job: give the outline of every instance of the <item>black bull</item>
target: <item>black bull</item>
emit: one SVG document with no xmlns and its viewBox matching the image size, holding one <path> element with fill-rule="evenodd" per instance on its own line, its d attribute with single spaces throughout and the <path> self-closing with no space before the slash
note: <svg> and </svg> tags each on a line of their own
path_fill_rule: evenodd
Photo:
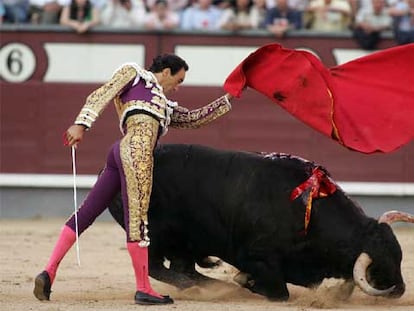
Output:
<svg viewBox="0 0 414 311">
<path fill-rule="evenodd" d="M 155 150 L 154 182 L 149 212 L 150 252 L 150 275 L 156 279 L 183 288 L 207 279 L 195 270 L 195 265 L 208 266 L 207 256 L 217 256 L 241 271 L 236 280 L 242 285 L 271 299 L 288 299 L 287 283 L 310 287 L 320 284 L 324 278 L 344 278 L 350 295 L 355 284 L 368 294 L 399 298 L 404 293 L 405 287 L 401 273 L 402 250 L 389 224 L 399 213 L 386 216 L 380 221 L 368 217 L 330 178 L 326 171 L 313 163 L 300 158 L 282 154 L 261 154 L 219 150 L 193 145 L 162 145 Z M 108 208 L 112 215 L 123 226 L 123 210 L 119 195 Z M 318 182 L 309 184 L 316 169 L 321 174 Z M 303 192 L 295 198 L 290 196 L 301 184 Z M 305 231 L 305 213 L 310 212 L 309 224 Z M 322 196 L 324 182 L 331 192 Z M 170 261 L 169 269 L 164 266 L 164 258 Z M 414 219 L 406 215 L 409 222 Z"/>
</svg>

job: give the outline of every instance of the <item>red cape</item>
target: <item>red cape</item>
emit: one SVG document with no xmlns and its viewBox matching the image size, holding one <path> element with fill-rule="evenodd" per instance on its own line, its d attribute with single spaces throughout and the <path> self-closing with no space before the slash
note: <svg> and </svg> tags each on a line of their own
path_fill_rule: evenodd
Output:
<svg viewBox="0 0 414 311">
<path fill-rule="evenodd" d="M 414 44 L 400 46 L 374 53 L 332 68 L 326 68 L 319 59 L 309 52 L 287 49 L 277 44 L 271 44 L 259 48 L 236 67 L 226 80 L 224 86 L 225 90 L 234 96 L 240 97 L 242 90 L 248 86 L 262 93 L 281 106 L 297 118 L 322 133 L 333 138 L 346 147 L 363 153 L 390 152 L 409 142 L 414 136 Z"/>
</svg>

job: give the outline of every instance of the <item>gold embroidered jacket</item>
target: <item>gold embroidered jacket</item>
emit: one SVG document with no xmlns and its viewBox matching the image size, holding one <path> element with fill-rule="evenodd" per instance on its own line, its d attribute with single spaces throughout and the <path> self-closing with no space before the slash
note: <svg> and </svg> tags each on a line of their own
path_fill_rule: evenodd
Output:
<svg viewBox="0 0 414 311">
<path fill-rule="evenodd" d="M 143 69 L 134 63 L 129 63 L 122 66 L 117 70 L 109 81 L 94 91 L 88 96 L 85 104 L 76 119 L 74 124 L 80 124 L 90 128 L 111 100 L 113 100 L 119 116 L 121 133 L 124 133 L 123 126 L 128 113 L 132 111 L 139 110 L 147 112 L 159 120 L 163 136 L 167 131 L 169 125 L 178 128 L 197 128 L 214 120 L 220 116 L 226 113 L 231 109 L 231 105 L 226 96 L 222 96 L 209 104 L 201 108 L 193 110 L 189 110 L 166 98 L 161 86 L 152 72 Z"/>
</svg>

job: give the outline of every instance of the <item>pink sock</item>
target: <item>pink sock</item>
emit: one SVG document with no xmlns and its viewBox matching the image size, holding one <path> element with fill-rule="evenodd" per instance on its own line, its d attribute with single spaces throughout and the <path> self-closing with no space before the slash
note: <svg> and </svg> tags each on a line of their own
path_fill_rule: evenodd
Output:
<svg viewBox="0 0 414 311">
<path fill-rule="evenodd" d="M 45 269 L 48 273 L 50 278 L 51 284 L 52 284 L 55 278 L 58 267 L 61 261 L 69 250 L 76 240 L 76 233 L 69 227 L 65 225 L 62 229 L 60 235 L 58 239 Z"/>
<path fill-rule="evenodd" d="M 137 291 L 140 291 L 151 295 L 159 298 L 163 298 L 162 296 L 153 290 L 150 284 L 148 275 L 149 271 L 148 266 L 148 247 L 140 247 L 137 242 L 127 242 L 127 248 L 131 257 L 132 263 L 134 269 L 136 281 L 136 287 Z"/>
</svg>

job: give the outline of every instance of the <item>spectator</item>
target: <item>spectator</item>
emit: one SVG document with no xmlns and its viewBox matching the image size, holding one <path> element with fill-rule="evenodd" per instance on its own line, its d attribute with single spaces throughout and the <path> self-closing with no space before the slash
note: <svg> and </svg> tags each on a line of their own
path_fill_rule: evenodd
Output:
<svg viewBox="0 0 414 311">
<path fill-rule="evenodd" d="M 75 30 L 80 34 L 87 32 L 90 28 L 98 24 L 99 24 L 99 12 L 97 8 L 93 6 L 89 0 L 72 0 L 70 4 L 63 7 L 60 19 L 60 24 L 71 27 Z"/>
<path fill-rule="evenodd" d="M 320 31 L 335 32 L 347 30 L 350 24 L 351 13 L 351 9 L 350 5 L 347 0 L 311 0 L 307 9 L 306 10 L 306 27 L 312 30 Z"/>
<path fill-rule="evenodd" d="M 252 15 L 251 14 L 252 0 L 235 0 L 235 2 L 228 8 L 224 10 L 219 23 L 221 29 L 226 30 L 234 31 L 252 29 L 253 27 Z"/>
<path fill-rule="evenodd" d="M 3 21 L 6 23 L 14 23 L 16 24 L 21 23 L 25 23 L 28 21 L 29 5 L 28 0 L 2 0 L 4 9 Z"/>
<path fill-rule="evenodd" d="M 357 14 L 358 11 L 362 9 L 366 9 L 367 10 L 372 9 L 372 0 L 348 0 L 350 4 L 351 8 L 351 17 L 352 19 L 351 23 L 352 27 L 350 28 L 355 28 L 355 18 Z M 386 0 L 387 4 L 389 5 L 394 2 L 399 0 Z"/>
<path fill-rule="evenodd" d="M 213 5 L 212 4 L 212 0 L 196 0 L 196 2 L 191 6 L 184 10 L 181 23 L 181 28 L 185 30 L 216 30 L 220 29 L 220 24 L 219 24 L 222 12 L 222 11 Z"/>
<path fill-rule="evenodd" d="M 288 4 L 288 0 L 276 0 L 276 6 L 269 10 L 266 16 L 265 23 L 267 29 L 274 35 L 279 38 L 283 37 L 288 30 L 294 29 L 298 29 L 302 28 L 302 14 L 300 11 L 290 8 Z"/>
<path fill-rule="evenodd" d="M 253 4 L 251 10 L 251 17 L 254 30 L 255 29 L 261 29 L 265 28 L 265 20 L 267 12 L 266 0 L 253 0 Z"/>
<path fill-rule="evenodd" d="M 358 11 L 356 16 L 355 21 L 354 37 L 360 46 L 365 49 L 370 50 L 375 49 L 380 39 L 380 35 L 382 31 L 386 30 L 391 29 L 392 21 L 391 17 L 386 10 L 386 5 L 385 0 L 372 0 L 372 7 L 367 9 L 368 8 L 362 8 Z"/>
<path fill-rule="evenodd" d="M 68 2 L 64 0 L 29 0 L 30 6 L 30 18 L 32 24 L 58 24 L 59 22 L 61 11 L 63 7 Z"/>
<path fill-rule="evenodd" d="M 144 27 L 147 29 L 165 30 L 169 30 L 174 29 L 178 27 L 180 22 L 178 13 L 170 9 L 169 9 L 167 0 L 156 0 L 155 4 L 154 4 L 149 13 L 145 18 Z"/>
<path fill-rule="evenodd" d="M 414 43 L 414 0 L 399 0 L 391 9 L 390 7 L 389 13 L 393 19 L 393 23 L 395 39 L 399 45 L 411 43 Z"/>
<path fill-rule="evenodd" d="M 143 27 L 144 23 L 144 19 L 146 15 L 146 9 L 143 0 L 109 0 L 106 6 L 102 9 L 101 14 L 101 23 L 106 26 L 110 26 L 116 28 Z"/>
</svg>

